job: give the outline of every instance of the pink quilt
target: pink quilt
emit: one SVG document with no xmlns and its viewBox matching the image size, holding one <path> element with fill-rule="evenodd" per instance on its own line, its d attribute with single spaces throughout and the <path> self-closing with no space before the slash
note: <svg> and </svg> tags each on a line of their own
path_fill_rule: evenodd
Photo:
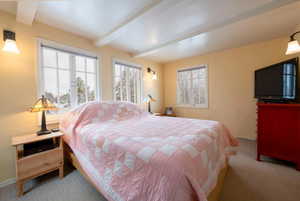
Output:
<svg viewBox="0 0 300 201">
<path fill-rule="evenodd" d="M 230 146 L 238 144 L 221 123 L 214 121 L 154 116 L 143 111 L 133 104 L 124 102 L 93 102 L 81 106 L 66 114 L 60 125 L 61 130 L 65 133 L 64 139 L 71 147 L 83 168 L 102 194 L 110 201 L 206 201 L 209 194 L 216 184 L 219 171 L 224 167 L 227 155 L 225 150 Z"/>
</svg>

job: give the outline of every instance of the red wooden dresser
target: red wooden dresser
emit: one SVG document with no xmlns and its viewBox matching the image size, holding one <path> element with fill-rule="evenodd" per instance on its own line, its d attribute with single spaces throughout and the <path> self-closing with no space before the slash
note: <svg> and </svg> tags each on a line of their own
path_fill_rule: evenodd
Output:
<svg viewBox="0 0 300 201">
<path fill-rule="evenodd" d="M 258 116 L 257 121 L 257 160 L 260 161 L 260 155 L 263 155 L 276 158 L 293 162 L 297 164 L 297 170 L 300 170 L 300 104 L 285 104 L 263 103 L 257 103 L 257 112 Z"/>
</svg>

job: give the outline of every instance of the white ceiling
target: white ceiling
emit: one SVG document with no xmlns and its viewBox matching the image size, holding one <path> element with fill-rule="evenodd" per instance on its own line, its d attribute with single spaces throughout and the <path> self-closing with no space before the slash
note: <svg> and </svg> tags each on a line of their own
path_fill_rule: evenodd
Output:
<svg viewBox="0 0 300 201">
<path fill-rule="evenodd" d="M 110 45 L 129 52 L 138 57 L 142 57 L 161 62 L 165 62 L 187 57 L 239 46 L 250 43 L 289 35 L 300 22 L 300 0 L 174 0 L 18 0 L 0 0 L 0 10 L 15 13 L 18 21 L 28 24 L 32 23 L 33 18 L 38 21 L 67 31 L 87 37 L 94 41 L 96 46 Z"/>
</svg>

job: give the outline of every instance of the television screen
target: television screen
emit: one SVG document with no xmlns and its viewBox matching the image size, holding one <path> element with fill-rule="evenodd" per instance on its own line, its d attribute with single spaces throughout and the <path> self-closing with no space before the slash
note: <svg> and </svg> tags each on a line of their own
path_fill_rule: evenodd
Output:
<svg viewBox="0 0 300 201">
<path fill-rule="evenodd" d="M 255 71 L 255 98 L 263 100 L 292 100 L 296 99 L 297 85 L 298 60 L 297 57 L 293 59 L 276 64 Z"/>
</svg>

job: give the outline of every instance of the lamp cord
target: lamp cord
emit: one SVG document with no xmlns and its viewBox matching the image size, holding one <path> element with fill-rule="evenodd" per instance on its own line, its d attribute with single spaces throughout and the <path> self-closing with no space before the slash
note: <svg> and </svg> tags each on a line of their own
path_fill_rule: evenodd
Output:
<svg viewBox="0 0 300 201">
<path fill-rule="evenodd" d="M 300 31 L 298 31 L 294 33 L 290 36 L 290 40 L 293 41 L 296 39 L 294 38 L 296 34 L 297 35 L 299 32 L 300 34 Z"/>
</svg>

